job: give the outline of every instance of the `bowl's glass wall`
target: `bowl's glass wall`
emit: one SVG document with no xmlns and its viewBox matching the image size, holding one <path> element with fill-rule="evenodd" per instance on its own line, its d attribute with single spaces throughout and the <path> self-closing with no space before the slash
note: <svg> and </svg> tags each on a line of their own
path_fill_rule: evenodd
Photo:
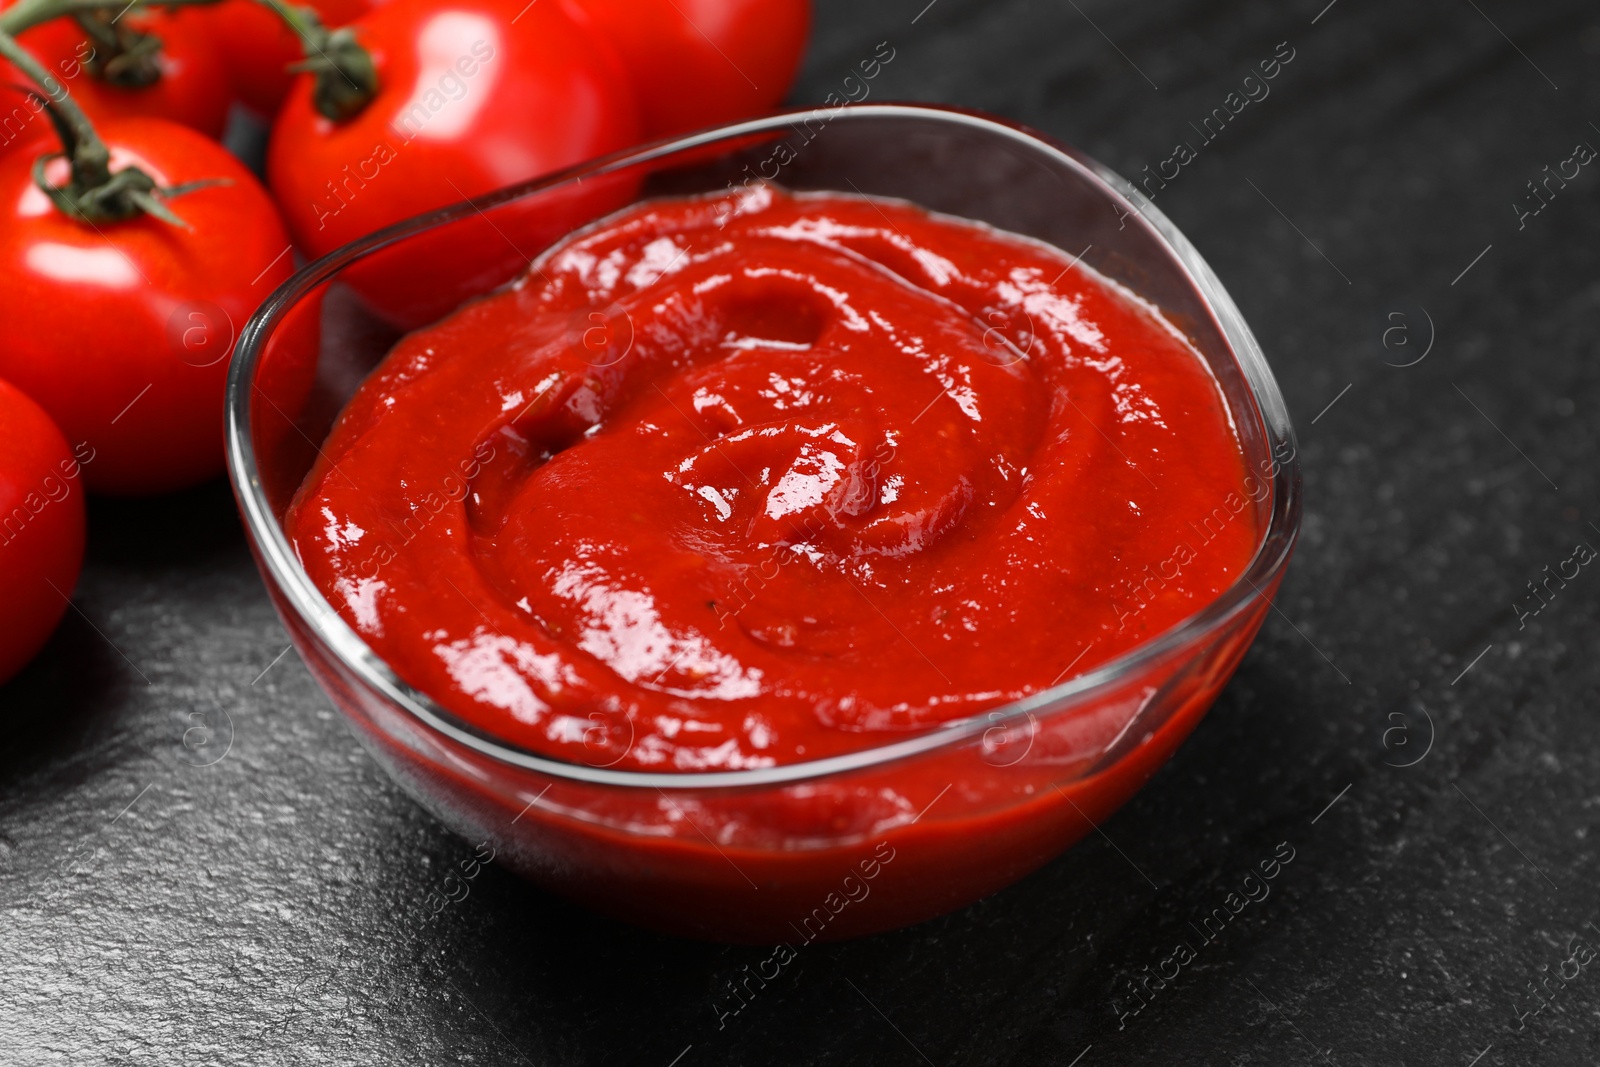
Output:
<svg viewBox="0 0 1600 1067">
<path fill-rule="evenodd" d="M 1188 244 L 1120 179 L 1025 132 L 975 116 L 917 108 L 874 107 L 797 114 L 655 147 L 551 185 L 512 190 L 408 224 L 306 269 L 246 327 L 230 388 L 230 466 L 263 573 L 304 659 L 375 755 L 410 792 L 472 841 L 488 840 L 510 864 L 553 890 L 654 927 L 741 940 L 834 938 L 893 926 L 942 913 L 1006 884 L 1060 852 L 1124 802 L 1191 731 L 1240 660 L 1265 613 L 1294 539 L 1299 491 L 1293 439 L 1276 389 L 1237 311 Z M 1257 558 L 1237 589 L 1177 631 L 1058 689 L 916 740 L 907 751 L 878 751 L 839 767 L 685 777 L 620 773 L 560 764 L 500 749 L 400 682 L 329 609 L 301 574 L 277 523 L 341 406 L 399 335 L 398 327 L 365 307 L 341 279 L 400 263 L 428 278 L 443 233 L 455 242 L 502 241 L 519 253 L 492 277 L 435 279 L 452 301 L 486 291 L 509 277 L 550 239 L 552 217 L 566 229 L 634 198 L 720 191 L 760 178 L 790 187 L 897 198 L 1048 241 L 1159 306 L 1214 369 L 1250 461 L 1270 490 L 1251 503 L 1264 536 Z"/>
</svg>

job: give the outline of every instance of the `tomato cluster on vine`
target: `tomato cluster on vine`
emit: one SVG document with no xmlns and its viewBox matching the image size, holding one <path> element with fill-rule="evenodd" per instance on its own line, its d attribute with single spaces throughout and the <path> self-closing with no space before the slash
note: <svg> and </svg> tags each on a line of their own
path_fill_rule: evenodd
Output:
<svg viewBox="0 0 1600 1067">
<path fill-rule="evenodd" d="M 222 470 L 223 391 L 237 329 L 302 260 L 316 257 L 397 221 L 640 142 L 758 114 L 779 102 L 796 74 L 809 26 L 810 0 L 311 0 L 308 7 L 277 0 L 104 0 L 9 0 L 0 8 L 0 352 L 0 683 L 40 647 L 66 608 L 83 557 L 85 491 L 122 495 L 166 494 L 216 477 Z M 430 277 L 380 257 L 348 279 L 373 312 L 404 328 L 437 318 L 465 295 L 451 277 L 508 281 L 530 251 L 555 237 L 512 211 L 498 226 L 456 229 L 430 258 Z M 264 183 L 217 140 L 242 111 L 269 129 Z M 289 392 L 310 390 L 314 367 L 287 374 Z"/>
</svg>

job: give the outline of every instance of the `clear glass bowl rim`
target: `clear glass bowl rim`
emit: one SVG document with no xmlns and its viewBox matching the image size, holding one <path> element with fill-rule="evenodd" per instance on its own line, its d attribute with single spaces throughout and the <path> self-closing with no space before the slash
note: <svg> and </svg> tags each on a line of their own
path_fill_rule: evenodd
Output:
<svg viewBox="0 0 1600 1067">
<path fill-rule="evenodd" d="M 557 760 L 506 744 L 478 730 L 408 684 L 343 621 L 312 584 L 273 514 L 260 480 L 250 432 L 250 395 L 262 347 L 281 317 L 313 289 L 362 256 L 416 234 L 565 183 L 658 160 L 715 143 L 788 130 L 793 120 L 814 115 L 817 108 L 797 108 L 634 148 L 408 219 L 343 247 L 305 266 L 273 292 L 241 329 L 227 380 L 225 438 L 228 474 L 257 554 L 283 597 L 311 631 L 352 674 L 430 730 L 492 759 L 567 781 L 655 790 L 732 789 L 799 783 L 878 766 L 952 746 L 1039 714 L 1070 714 L 1182 646 L 1222 630 L 1284 567 L 1297 539 L 1301 512 L 1301 484 L 1297 444 L 1285 403 L 1261 349 L 1229 294 L 1193 245 L 1135 186 L 1097 161 L 1030 128 L 977 111 L 943 106 L 892 103 L 848 106 L 832 113 L 829 123 L 900 119 L 946 122 L 1017 143 L 1087 177 L 1162 241 L 1203 299 L 1236 358 L 1264 423 L 1269 450 L 1274 439 L 1289 443 L 1292 452 L 1271 477 L 1270 520 L 1251 563 L 1227 590 L 1179 623 L 1091 671 L 1023 699 L 931 728 L 907 738 L 829 758 L 746 770 L 686 773 L 627 771 Z"/>
</svg>

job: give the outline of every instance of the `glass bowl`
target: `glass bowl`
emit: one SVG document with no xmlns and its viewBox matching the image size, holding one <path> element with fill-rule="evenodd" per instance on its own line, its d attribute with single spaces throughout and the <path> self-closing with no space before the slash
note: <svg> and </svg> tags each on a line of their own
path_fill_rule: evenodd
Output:
<svg viewBox="0 0 1600 1067">
<path fill-rule="evenodd" d="M 685 936 L 794 945 L 896 928 L 951 911 L 1007 885 L 1064 851 L 1124 804 L 1190 733 L 1235 669 L 1266 614 L 1299 532 L 1301 487 L 1292 429 L 1276 383 L 1238 309 L 1191 244 L 1131 184 L 1081 154 L 1013 124 L 971 112 L 899 104 L 787 112 L 644 147 L 406 221 L 323 258 L 281 286 L 242 330 L 227 388 L 227 463 L 253 551 L 271 596 L 303 659 L 380 764 L 421 804 L 488 855 L 551 891 L 630 922 Z M 433 280 L 450 301 L 494 288 L 525 267 L 525 259 L 568 230 L 639 198 L 725 189 L 759 177 L 793 188 L 892 197 L 1050 242 L 1160 307 L 1212 367 L 1261 490 L 1245 502 L 1263 532 L 1252 562 L 1229 589 L 1180 624 L 1112 660 L 1026 699 L 879 747 L 804 763 L 718 773 L 646 773 L 610 768 L 609 748 L 592 765 L 546 758 L 488 737 L 400 679 L 330 607 L 302 570 L 280 520 L 340 407 L 400 334 L 352 295 L 398 265 L 429 279 L 443 247 L 472 247 L 483 269 Z"/>
</svg>

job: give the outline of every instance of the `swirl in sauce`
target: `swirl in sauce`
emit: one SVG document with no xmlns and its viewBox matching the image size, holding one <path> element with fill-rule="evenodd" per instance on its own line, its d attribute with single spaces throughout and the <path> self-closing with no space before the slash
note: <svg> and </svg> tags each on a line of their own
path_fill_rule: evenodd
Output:
<svg viewBox="0 0 1600 1067">
<path fill-rule="evenodd" d="M 1052 247 L 898 203 L 759 187 L 734 196 L 643 202 L 555 245 L 519 282 L 403 339 L 348 403 L 291 510 L 288 528 L 307 572 L 346 621 L 407 681 L 485 732 L 554 757 L 620 768 L 688 771 L 768 766 L 860 749 L 1037 692 L 1122 652 L 1199 610 L 1243 572 L 1260 539 L 1242 452 L 1217 385 L 1198 354 L 1154 309 Z"/>
</svg>

